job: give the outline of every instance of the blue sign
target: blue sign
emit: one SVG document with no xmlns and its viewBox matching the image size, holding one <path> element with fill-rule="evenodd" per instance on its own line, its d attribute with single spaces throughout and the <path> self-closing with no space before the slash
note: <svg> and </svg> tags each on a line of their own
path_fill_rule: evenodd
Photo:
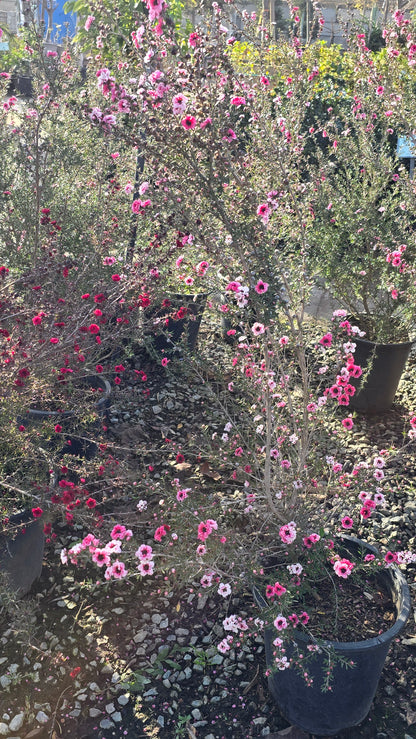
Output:
<svg viewBox="0 0 416 739">
<path fill-rule="evenodd" d="M 397 148 L 397 156 L 400 158 L 414 158 L 416 155 L 416 141 L 413 140 L 406 137 L 398 137 Z"/>
</svg>

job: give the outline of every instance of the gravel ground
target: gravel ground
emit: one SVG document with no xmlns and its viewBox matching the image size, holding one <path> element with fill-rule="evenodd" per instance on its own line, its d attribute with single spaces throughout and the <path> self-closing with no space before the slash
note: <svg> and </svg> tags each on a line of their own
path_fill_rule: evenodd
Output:
<svg viewBox="0 0 416 739">
<path fill-rule="evenodd" d="M 165 591 L 163 582 L 112 583 L 99 588 L 90 580 L 76 581 L 74 572 L 59 565 L 58 544 L 47 552 L 42 576 L 29 596 L 0 611 L 0 736 L 16 739 L 95 739 L 155 737 L 162 739 L 239 739 L 283 736 L 301 739 L 307 735 L 298 732 L 282 733 L 288 727 L 269 695 L 265 676 L 264 650 L 261 636 L 224 657 L 215 647 L 223 631 L 217 626 L 228 605 L 212 596 L 178 595 Z M 116 392 L 112 409 L 110 436 L 126 449 L 151 437 L 155 446 L 167 434 L 179 444 L 185 444 L 190 435 L 195 434 L 212 405 L 208 389 L 200 385 L 186 386 L 182 376 L 174 377 L 149 365 L 148 398 L 133 384 L 127 393 Z M 338 734 L 339 739 L 403 739 L 416 738 L 416 623 L 411 617 L 405 633 L 393 644 L 370 715 L 360 727 Z M 379 417 L 358 417 L 352 435 L 352 449 L 379 449 L 402 440 L 405 420 L 416 408 L 416 358 L 412 356 L 393 410 Z M 416 452 L 414 444 L 397 467 L 396 479 L 402 482 L 388 514 L 376 521 L 382 539 L 400 539 L 403 545 L 415 543 L 416 507 L 413 484 Z M 231 604 L 232 611 L 252 608 L 249 596 Z"/>
</svg>

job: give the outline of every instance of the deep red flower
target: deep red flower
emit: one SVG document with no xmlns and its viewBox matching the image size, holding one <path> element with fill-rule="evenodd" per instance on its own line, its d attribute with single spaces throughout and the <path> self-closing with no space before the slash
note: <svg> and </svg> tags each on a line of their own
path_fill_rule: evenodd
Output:
<svg viewBox="0 0 416 739">
<path fill-rule="evenodd" d="M 39 518 L 42 516 L 43 512 L 43 510 L 39 507 L 34 507 L 36 508 L 32 508 L 32 514 L 34 518 Z"/>
</svg>

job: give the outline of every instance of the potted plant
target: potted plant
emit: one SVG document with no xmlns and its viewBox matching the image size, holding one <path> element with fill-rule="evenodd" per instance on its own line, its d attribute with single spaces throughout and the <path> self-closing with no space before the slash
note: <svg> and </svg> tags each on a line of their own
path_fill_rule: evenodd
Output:
<svg viewBox="0 0 416 739">
<path fill-rule="evenodd" d="M 355 533 L 373 538 L 371 524 L 387 497 L 394 471 L 387 473 L 390 457 L 380 454 L 356 458 L 349 450 L 348 435 L 354 424 L 351 414 L 342 411 L 356 391 L 351 380 L 361 371 L 353 356 L 354 347 L 338 329 L 326 334 L 305 320 L 305 306 L 314 281 L 309 240 L 318 217 L 311 206 L 316 196 L 315 163 L 301 157 L 306 138 L 301 134 L 305 107 L 314 93 L 305 82 L 310 75 L 310 60 L 303 60 L 297 35 L 286 48 L 288 68 L 287 95 L 276 95 L 267 72 L 272 59 L 254 35 L 250 20 L 243 33 L 253 52 L 250 75 L 234 64 L 230 49 L 238 42 L 226 33 L 217 4 L 206 29 L 198 28 L 189 38 L 187 54 L 181 54 L 164 19 L 164 5 L 149 5 L 148 32 L 125 41 L 131 54 L 129 68 L 106 69 L 100 58 L 94 71 L 91 104 L 109 106 L 116 117 L 120 98 L 130 107 L 129 126 L 111 127 L 114 140 L 129 141 L 144 153 L 147 200 L 136 206 L 154 224 L 152 247 L 156 255 L 173 230 L 194 238 L 174 245 L 180 258 L 194 265 L 193 244 L 198 244 L 200 260 L 211 261 L 231 278 L 224 287 L 227 304 L 243 309 L 244 329 L 226 366 L 227 378 L 219 388 L 221 416 L 204 436 L 209 442 L 206 453 L 219 470 L 210 488 L 199 478 L 185 487 L 179 477 L 145 475 L 150 500 L 137 500 L 139 515 L 129 528 L 114 515 L 99 532 L 89 531 L 73 546 L 63 548 L 61 562 L 93 567 L 103 581 L 160 575 L 178 585 L 184 583 L 201 594 L 212 588 L 224 599 L 248 589 L 261 569 L 264 557 L 276 557 L 273 581 L 265 595 L 273 593 L 276 612 L 272 620 L 278 652 L 273 668 L 289 675 L 321 649 L 330 659 L 343 663 L 318 627 L 321 620 L 319 590 L 321 582 L 338 594 L 334 581 L 345 586 L 349 614 L 348 587 L 357 577 L 360 608 L 365 606 L 362 593 L 373 568 L 376 573 L 396 561 L 401 567 L 415 559 L 413 554 L 383 549 L 379 564 L 355 554 L 345 556 L 345 543 L 336 544 L 336 535 L 355 526 Z M 224 635 L 218 649 L 226 655 L 248 632 L 262 629 L 256 610 L 250 617 L 230 613 L 223 623 Z M 291 659 L 295 630 L 304 627 L 310 648 L 304 656 Z M 167 441 L 161 452 L 173 466 L 184 464 L 184 456 Z M 135 56 L 140 74 L 151 57 L 154 66 L 138 89 L 132 70 Z M 341 366 L 334 383 L 328 368 L 338 362 Z M 379 586 L 378 577 L 369 586 L 371 599 Z M 328 444 L 336 448 L 341 461 L 328 453 Z M 405 585 L 402 600 L 407 603 Z"/>
<path fill-rule="evenodd" d="M 313 203 L 314 220 L 309 235 L 310 263 L 316 271 L 319 267 L 321 284 L 348 314 L 354 324 L 358 325 L 363 334 L 355 337 L 357 363 L 368 370 L 356 384 L 358 391 L 351 400 L 352 407 L 361 411 L 382 412 L 391 407 L 403 369 L 412 346 L 415 298 L 415 240 L 413 210 L 413 189 L 405 168 L 399 165 L 395 156 L 389 120 L 382 109 L 383 103 L 370 98 L 372 79 L 360 92 L 360 111 L 351 122 L 346 115 L 333 116 L 327 127 L 335 146 L 327 158 L 321 157 L 315 174 L 316 192 Z M 376 121 L 370 133 L 366 121 L 372 115 Z"/>
<path fill-rule="evenodd" d="M 192 244 L 193 240 L 192 235 L 178 232 L 175 239 L 175 249 L 168 254 L 169 259 L 161 260 L 159 269 L 155 265 L 149 269 L 153 285 L 151 292 L 153 299 L 145 314 L 146 333 L 150 336 L 151 345 L 159 352 L 175 353 L 182 341 L 187 350 L 193 352 L 196 347 L 200 325 L 208 296 L 208 290 L 212 290 L 212 267 L 207 260 L 198 260 L 198 247 Z M 178 255 L 178 251 L 189 243 L 185 258 L 183 254 Z"/>
</svg>

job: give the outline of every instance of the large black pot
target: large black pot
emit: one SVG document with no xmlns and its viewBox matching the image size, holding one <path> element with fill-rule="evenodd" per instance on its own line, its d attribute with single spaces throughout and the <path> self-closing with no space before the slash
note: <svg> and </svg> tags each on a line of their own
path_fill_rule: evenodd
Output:
<svg viewBox="0 0 416 739">
<path fill-rule="evenodd" d="M 363 378 L 357 380 L 351 378 L 351 382 L 357 389 L 356 393 L 350 398 L 350 407 L 358 411 L 372 413 L 379 413 L 389 410 L 392 406 L 399 382 L 411 349 L 413 342 L 409 341 L 404 343 L 392 344 L 378 344 L 358 338 L 353 338 L 356 345 L 354 356 L 354 362 L 363 368 Z M 365 369 L 369 367 L 367 375 Z"/>
<path fill-rule="evenodd" d="M 20 598 L 29 592 L 34 582 L 41 574 L 45 542 L 42 519 L 34 519 L 32 511 L 26 510 L 10 517 L 7 526 L 7 532 L 0 533 L 0 571 L 6 574 L 7 581 L 9 586 L 16 596 Z"/>
<path fill-rule="evenodd" d="M 339 663 L 334 666 L 330 692 L 322 692 L 321 688 L 324 681 L 326 652 L 316 653 L 306 667 L 313 680 L 312 687 L 308 685 L 295 669 L 289 668 L 283 671 L 272 671 L 268 679 L 270 690 L 283 716 L 292 724 L 307 732 L 321 736 L 332 736 L 344 729 L 358 725 L 365 719 L 370 709 L 389 648 L 393 639 L 397 638 L 407 622 L 411 607 L 409 588 L 404 577 L 396 566 L 380 571 L 379 575 L 390 593 L 398 615 L 393 626 L 377 637 L 358 642 L 323 642 L 326 646 L 337 654 L 354 663 L 354 667 L 347 669 Z M 363 549 L 370 553 L 377 554 L 377 549 L 353 537 L 344 537 L 346 553 L 356 554 Z M 266 662 L 269 669 L 273 666 L 273 642 L 278 632 L 272 627 L 265 627 Z M 299 649 L 303 652 L 312 641 L 301 632 L 295 636 Z M 254 595 L 257 604 L 264 608 L 267 604 L 262 595 L 255 588 Z M 290 645 L 285 654 L 290 659 Z"/>
<path fill-rule="evenodd" d="M 94 440 L 74 434 L 74 421 L 79 412 L 78 409 L 62 411 L 59 410 L 55 411 L 46 410 L 40 408 L 30 408 L 25 417 L 18 420 L 25 425 L 32 423 L 39 423 L 43 421 L 49 421 L 52 423 L 61 425 L 63 433 L 67 436 L 66 440 L 60 452 L 60 457 L 67 453 L 87 459 L 92 459 L 97 454 L 98 448 Z M 92 432 L 99 429 L 102 422 L 107 420 L 110 406 L 111 384 L 101 375 L 92 375 L 82 379 L 84 384 L 101 392 L 94 406 L 98 416 L 97 420 L 89 426 L 89 431 Z"/>
<path fill-rule="evenodd" d="M 190 352 L 195 351 L 200 326 L 207 299 L 207 293 L 202 293 L 195 295 L 170 295 L 168 299 L 170 304 L 166 307 L 156 308 L 152 307 L 146 311 L 146 317 L 152 324 L 152 334 L 151 339 L 152 345 L 157 351 L 167 354 L 174 353 L 181 341 Z M 186 308 L 186 315 L 182 318 L 175 318 L 175 315 L 180 308 Z"/>
</svg>

